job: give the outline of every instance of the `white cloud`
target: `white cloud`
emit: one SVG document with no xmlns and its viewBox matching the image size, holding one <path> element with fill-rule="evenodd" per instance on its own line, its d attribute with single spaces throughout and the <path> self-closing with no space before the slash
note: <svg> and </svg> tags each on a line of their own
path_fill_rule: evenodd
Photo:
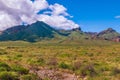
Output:
<svg viewBox="0 0 120 80">
<path fill-rule="evenodd" d="M 64 6 L 56 3 L 54 5 L 50 5 L 49 7 L 52 11 L 51 14 L 54 15 L 61 15 L 68 16 L 70 15 L 66 12 L 67 10 Z"/>
<path fill-rule="evenodd" d="M 53 15 L 49 16 L 50 15 L 43 15 L 45 14 L 39 16 L 39 18 L 40 21 L 43 21 L 47 23 L 55 28 L 59 29 L 63 29 L 68 30 L 69 29 L 78 28 L 79 26 L 79 25 L 74 23 L 73 21 L 69 20 L 63 16 L 58 15 L 60 16 Z"/>
<path fill-rule="evenodd" d="M 4 30 L 10 27 L 14 26 L 19 25 L 23 22 L 25 22 L 29 24 L 31 24 L 37 21 L 37 20 L 46 22 L 48 24 L 51 26 L 56 27 L 54 28 L 66 29 L 70 29 L 79 27 L 80 26 L 76 24 L 71 20 L 69 20 L 65 17 L 67 16 L 71 17 L 66 11 L 68 10 L 62 5 L 56 3 L 53 5 L 49 5 L 47 1 L 45 0 L 36 0 L 33 2 L 30 0 L 0 0 L 0 30 Z M 39 11 L 44 10 L 46 9 L 48 9 L 51 11 L 47 11 L 42 14 L 37 14 Z"/>
<path fill-rule="evenodd" d="M 33 7 L 35 7 L 37 13 L 38 12 L 41 10 L 48 8 L 49 6 L 48 2 L 45 0 L 35 0 L 33 4 Z"/>
<path fill-rule="evenodd" d="M 71 18 L 73 16 L 71 16 L 66 12 L 67 10 L 64 6 L 56 3 L 54 5 L 50 5 L 49 8 L 51 11 L 44 12 L 44 14 L 39 15 L 38 20 L 43 21 L 52 26 L 55 28 L 60 29 L 64 29 L 68 30 L 69 29 L 78 28 L 79 26 L 79 25 L 74 23 L 72 20 L 69 20 L 65 17 L 68 16 Z M 47 15 L 48 14 L 50 15 Z"/>
<path fill-rule="evenodd" d="M 12 17 L 11 16 L 3 12 L 0 12 L 0 30 L 3 30 L 12 26 L 20 24 L 15 20 L 14 19 L 12 20 L 11 21 Z"/>
<path fill-rule="evenodd" d="M 117 19 L 120 19 L 120 15 L 114 17 Z"/>
</svg>

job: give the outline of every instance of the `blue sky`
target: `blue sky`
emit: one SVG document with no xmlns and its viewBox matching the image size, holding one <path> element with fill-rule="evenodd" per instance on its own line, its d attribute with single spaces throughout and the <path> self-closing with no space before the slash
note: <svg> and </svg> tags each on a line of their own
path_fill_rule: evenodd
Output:
<svg viewBox="0 0 120 80">
<path fill-rule="evenodd" d="M 31 0 L 0 0 L 0 31 L 14 26 L 21 25 L 23 22 L 29 24 L 35 23 L 37 21 L 42 21 L 46 23 L 52 27 L 58 29 L 63 29 L 67 30 L 69 29 L 78 28 L 80 24 L 80 26 L 83 31 L 87 31 L 98 32 L 106 29 L 110 27 L 120 32 L 120 0 L 34 0 L 32 3 Z M 114 17 L 118 16 L 117 17 L 117 18 Z M 74 17 L 71 17 L 72 16 Z"/>
<path fill-rule="evenodd" d="M 80 25 L 83 31 L 95 31 L 93 32 L 97 31 L 98 32 L 105 29 L 110 27 L 118 31 L 119 33 L 120 31 L 120 19 L 116 19 L 115 16 L 119 16 L 120 14 L 120 0 L 46 0 L 51 4 L 57 3 L 61 4 L 66 7 L 68 11 L 67 12 L 73 16 L 75 16 L 71 19 L 73 20 L 78 24 Z"/>
</svg>

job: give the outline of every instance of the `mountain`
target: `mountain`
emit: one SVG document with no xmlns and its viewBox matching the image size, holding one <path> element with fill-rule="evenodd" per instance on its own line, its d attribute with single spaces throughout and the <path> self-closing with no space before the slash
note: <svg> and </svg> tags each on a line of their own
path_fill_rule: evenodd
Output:
<svg viewBox="0 0 120 80">
<path fill-rule="evenodd" d="M 62 42 L 62 41 L 65 42 L 63 41 L 79 40 L 85 38 L 86 38 L 86 36 L 84 32 L 82 31 L 80 27 L 79 28 L 75 28 L 71 30 L 57 30 L 51 27 L 45 23 L 43 22 L 38 21 L 30 25 L 25 26 L 23 25 L 19 26 L 15 26 L 11 28 L 9 28 L 4 31 L 0 34 L 0 41 L 13 41 L 22 40 L 32 42 L 43 40 L 53 40 L 51 39 L 56 40 Z"/>
<path fill-rule="evenodd" d="M 74 28 L 76 29 L 72 29 L 70 35 L 68 37 L 69 39 L 76 40 L 85 39 L 89 37 L 80 29 L 82 28 Z"/>
<path fill-rule="evenodd" d="M 90 38 L 92 39 L 99 40 L 103 40 L 114 41 L 118 42 L 119 41 L 120 43 L 119 38 L 120 40 L 120 34 L 118 32 L 111 28 L 109 28 L 107 29 L 102 31 L 98 33 L 94 32 L 84 32 L 87 34 L 92 37 Z"/>
<path fill-rule="evenodd" d="M 32 42 L 41 40 L 42 39 L 48 39 L 53 38 L 55 34 L 58 34 L 57 31 L 45 23 L 43 22 L 37 21 L 37 22 L 27 26 L 21 25 L 23 26 L 16 26 L 8 29 L 2 32 L 1 36 L 0 34 L 0 39 L 1 41 L 5 41 L 12 40 L 12 41 L 21 40 Z"/>
<path fill-rule="evenodd" d="M 120 36 L 120 34 L 113 29 L 111 28 L 106 29 L 108 30 L 101 31 L 101 32 L 97 34 L 97 37 L 110 40 L 118 36 Z"/>
<path fill-rule="evenodd" d="M 61 43 L 63 42 L 64 43 L 73 41 L 74 42 L 79 42 L 81 40 L 106 40 L 120 42 L 120 34 L 113 29 L 112 28 L 108 28 L 107 30 L 102 31 L 98 33 L 94 32 L 83 32 L 79 26 L 79 28 L 75 28 L 71 30 L 57 30 L 53 28 L 47 24 L 43 22 L 39 21 L 36 22 L 30 25 L 25 26 L 23 25 L 19 26 L 15 26 L 11 28 L 9 28 L 4 31 L 0 31 L 0 41 L 15 41 L 20 40 L 24 41 L 33 42 L 44 40 L 55 40 Z"/>
</svg>

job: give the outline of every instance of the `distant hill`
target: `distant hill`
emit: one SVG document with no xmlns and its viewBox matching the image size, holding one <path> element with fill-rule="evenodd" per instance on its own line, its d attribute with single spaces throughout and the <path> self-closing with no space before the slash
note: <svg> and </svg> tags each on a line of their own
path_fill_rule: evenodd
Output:
<svg viewBox="0 0 120 80">
<path fill-rule="evenodd" d="M 117 38 L 117 43 L 119 38 L 120 40 L 120 33 L 119 33 L 113 29 L 112 28 L 108 28 L 108 29 L 102 31 L 98 33 L 96 32 L 84 32 L 87 34 L 92 37 L 91 38 L 91 39 L 102 40 L 116 41 Z M 119 40 L 119 42 L 120 42 L 120 41 Z"/>
<path fill-rule="evenodd" d="M 114 38 L 115 37 L 120 36 L 120 34 L 113 29 L 112 28 L 108 28 L 107 30 L 102 31 L 96 35 L 99 37 L 110 40 Z"/>
</svg>

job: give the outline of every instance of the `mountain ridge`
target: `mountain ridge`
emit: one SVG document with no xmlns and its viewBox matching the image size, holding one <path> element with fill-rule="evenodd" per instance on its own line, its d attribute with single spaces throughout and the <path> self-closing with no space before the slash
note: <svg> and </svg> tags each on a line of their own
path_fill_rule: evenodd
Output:
<svg viewBox="0 0 120 80">
<path fill-rule="evenodd" d="M 19 26 L 15 26 L 7 29 L 1 32 L 0 37 L 0 41 L 14 41 L 21 40 L 30 42 L 34 42 L 44 40 L 49 40 L 53 39 L 60 40 L 64 40 L 62 41 L 67 40 L 74 41 L 83 39 L 84 40 L 101 40 L 116 41 L 117 39 L 117 43 L 119 41 L 120 43 L 119 38 L 120 40 L 120 34 L 118 32 L 111 28 L 109 28 L 98 33 L 96 32 L 83 32 L 79 26 L 79 28 L 75 28 L 71 30 L 57 30 L 53 28 L 47 24 L 41 21 L 38 21 L 30 25 L 25 26 L 23 25 Z"/>
</svg>

